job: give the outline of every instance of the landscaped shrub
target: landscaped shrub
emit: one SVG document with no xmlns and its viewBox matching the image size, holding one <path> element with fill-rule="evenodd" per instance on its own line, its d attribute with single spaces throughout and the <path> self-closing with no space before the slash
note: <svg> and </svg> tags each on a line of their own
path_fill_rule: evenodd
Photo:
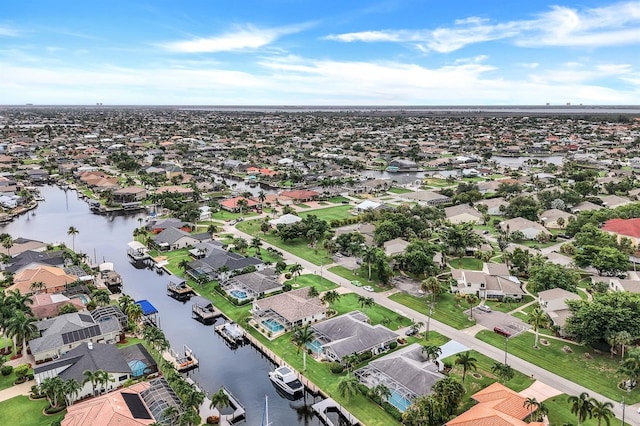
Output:
<svg viewBox="0 0 640 426">
<path fill-rule="evenodd" d="M 44 410 L 46 414 L 55 414 L 60 412 L 66 409 L 67 408 L 63 405 L 59 407 L 48 407 Z"/>
<path fill-rule="evenodd" d="M 372 355 L 371 351 L 367 351 L 358 355 L 358 359 L 361 361 L 363 361 L 371 359 L 373 355 Z"/>
<path fill-rule="evenodd" d="M 61 426 L 61 420 L 63 419 L 57 419 L 52 422 L 51 422 L 50 426 Z"/>
<path fill-rule="evenodd" d="M 381 405 L 384 410 L 389 414 L 396 420 L 398 421 L 402 421 L 402 415 L 397 408 L 393 406 L 393 405 L 386 401 L 382 401 Z"/>
<path fill-rule="evenodd" d="M 11 374 L 13 371 L 13 366 L 9 365 L 5 365 L 0 369 L 0 373 L 4 376 L 7 376 Z"/>
<path fill-rule="evenodd" d="M 396 341 L 394 341 L 389 344 L 389 348 L 392 350 L 396 348 L 398 344 Z"/>
<path fill-rule="evenodd" d="M 291 284 L 286 284 L 284 285 L 283 286 L 283 292 L 287 292 L 292 290 L 292 288 Z"/>
<path fill-rule="evenodd" d="M 16 378 L 16 382 L 21 383 L 25 381 L 26 381 L 26 377 L 29 370 L 29 366 L 26 364 L 21 364 L 14 369 L 14 371 Z"/>
<path fill-rule="evenodd" d="M 285 279 L 289 280 L 289 278 L 290 280 L 292 276 L 291 273 L 286 273 L 285 275 Z"/>
<path fill-rule="evenodd" d="M 331 364 L 330 371 L 334 374 L 341 374 L 344 370 L 344 366 L 341 364 L 336 362 Z"/>
</svg>

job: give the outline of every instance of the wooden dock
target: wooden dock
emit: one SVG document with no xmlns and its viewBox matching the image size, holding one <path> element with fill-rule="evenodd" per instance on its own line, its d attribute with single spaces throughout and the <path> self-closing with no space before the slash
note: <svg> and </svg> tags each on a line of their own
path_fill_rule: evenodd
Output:
<svg viewBox="0 0 640 426">
<path fill-rule="evenodd" d="M 349 423 L 349 424 L 353 426 L 362 424 L 361 422 L 334 400 L 331 398 L 327 398 L 317 403 L 312 405 L 312 410 L 316 412 L 323 422 L 329 426 L 335 426 L 333 422 L 328 418 L 327 413 L 326 415 L 327 410 L 334 410 L 340 412 Z"/>
<path fill-rule="evenodd" d="M 176 353 L 172 348 L 170 348 L 162 353 L 163 358 L 172 364 L 178 372 L 185 372 L 197 368 L 199 364 L 198 360 L 191 349 L 186 345 L 184 345 L 184 353 L 180 354 Z"/>
<path fill-rule="evenodd" d="M 233 322 L 226 322 L 222 324 L 215 327 L 215 331 L 221 336 L 230 344 L 234 346 L 240 345 L 246 342 L 245 337 L 246 333 L 237 323 Z"/>
<path fill-rule="evenodd" d="M 209 325 L 215 322 L 215 319 L 224 315 L 221 311 L 217 310 L 209 300 L 199 296 L 195 296 L 191 298 L 192 304 L 192 318 L 197 320 L 205 325 Z"/>
<path fill-rule="evenodd" d="M 195 293 L 191 287 L 185 284 L 181 284 L 169 283 L 167 286 L 167 295 L 177 300 L 181 301 L 185 301 L 191 298 Z"/>
</svg>

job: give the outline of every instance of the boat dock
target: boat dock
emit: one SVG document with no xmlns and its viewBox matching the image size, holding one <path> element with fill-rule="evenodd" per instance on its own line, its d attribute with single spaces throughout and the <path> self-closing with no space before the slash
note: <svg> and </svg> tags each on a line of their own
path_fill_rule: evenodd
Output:
<svg viewBox="0 0 640 426">
<path fill-rule="evenodd" d="M 185 372 L 198 367 L 199 363 L 192 350 L 185 344 L 184 347 L 184 353 L 180 354 L 176 353 L 172 348 L 170 348 L 162 353 L 163 358 L 172 364 L 178 372 Z"/>
<path fill-rule="evenodd" d="M 329 418 L 326 413 L 329 411 L 339 412 L 345 419 L 348 423 L 353 426 L 362 424 L 361 422 L 334 400 L 331 398 L 327 398 L 317 403 L 312 405 L 312 410 L 321 418 L 323 422 L 329 426 L 336 426 Z M 339 424 L 343 424 L 342 422 Z"/>
<path fill-rule="evenodd" d="M 128 243 L 128 247 L 127 254 L 135 261 L 141 261 L 150 258 L 148 252 L 148 248 L 143 244 L 137 241 L 132 241 Z"/>
<path fill-rule="evenodd" d="M 214 320 L 220 316 L 224 316 L 221 311 L 217 310 L 209 300 L 200 296 L 194 296 L 191 298 L 192 304 L 192 318 L 193 318 L 206 325 L 209 325 L 216 321 Z"/>
<path fill-rule="evenodd" d="M 215 327 L 215 331 L 225 339 L 229 343 L 233 345 L 237 345 L 241 344 L 245 342 L 245 332 L 237 323 L 233 322 L 226 322 L 222 324 Z"/>
<path fill-rule="evenodd" d="M 230 406 L 234 409 L 233 413 L 220 416 L 220 425 L 226 425 L 224 424 L 230 425 L 243 418 L 245 418 L 246 414 L 246 410 L 236 397 L 227 389 L 223 386 L 222 388 L 224 393 L 229 397 Z"/>
<path fill-rule="evenodd" d="M 170 282 L 167 286 L 167 295 L 177 300 L 181 301 L 185 301 L 191 298 L 194 293 L 193 289 L 185 283 L 174 283 Z"/>
</svg>

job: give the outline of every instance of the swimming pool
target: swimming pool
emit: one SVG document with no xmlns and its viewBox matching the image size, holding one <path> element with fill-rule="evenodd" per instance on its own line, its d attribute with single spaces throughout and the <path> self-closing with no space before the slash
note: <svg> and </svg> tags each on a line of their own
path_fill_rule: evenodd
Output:
<svg viewBox="0 0 640 426">
<path fill-rule="evenodd" d="M 277 332 L 283 330 L 284 328 L 285 327 L 275 320 L 271 319 L 268 319 L 268 320 L 261 321 L 263 325 L 273 332 Z"/>
<path fill-rule="evenodd" d="M 314 353 L 318 354 L 322 353 L 322 345 L 317 339 L 307 344 L 306 343 L 307 348 L 311 349 Z"/>
<path fill-rule="evenodd" d="M 240 300 L 248 298 L 247 297 L 247 293 L 244 291 L 236 289 L 230 291 L 230 294 L 234 297 Z"/>
<path fill-rule="evenodd" d="M 392 390 L 390 395 L 388 398 L 388 402 L 398 409 L 400 412 L 404 412 L 411 405 L 411 401 L 410 401 L 401 395 L 396 390 Z"/>
<path fill-rule="evenodd" d="M 84 305 L 86 305 L 88 304 L 90 300 L 88 296 L 84 294 L 79 294 L 71 297 L 70 297 L 71 299 L 76 298 L 80 300 Z"/>
</svg>

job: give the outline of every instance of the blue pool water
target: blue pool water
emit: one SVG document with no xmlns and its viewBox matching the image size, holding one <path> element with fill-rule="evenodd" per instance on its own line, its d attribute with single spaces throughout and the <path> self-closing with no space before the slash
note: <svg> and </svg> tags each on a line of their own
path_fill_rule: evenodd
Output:
<svg viewBox="0 0 640 426">
<path fill-rule="evenodd" d="M 322 344 L 317 340 L 315 340 L 311 342 L 306 344 L 306 346 L 314 352 L 314 353 L 319 354 L 322 352 Z"/>
<path fill-rule="evenodd" d="M 230 291 L 230 294 L 234 297 L 240 300 L 248 298 L 247 297 L 247 293 L 244 291 L 235 289 Z"/>
<path fill-rule="evenodd" d="M 90 300 L 88 296 L 84 294 L 79 294 L 71 297 L 71 298 L 75 298 L 80 299 L 81 302 L 85 305 L 87 305 L 88 304 Z"/>
<path fill-rule="evenodd" d="M 285 327 L 278 322 L 272 319 L 268 319 L 268 320 L 261 321 L 263 325 L 273 332 L 277 332 L 283 330 L 284 328 Z"/>
<path fill-rule="evenodd" d="M 411 401 L 405 398 L 401 395 L 395 390 L 391 390 L 391 394 L 388 398 L 388 402 L 398 409 L 400 412 L 404 412 L 411 405 Z"/>
</svg>

